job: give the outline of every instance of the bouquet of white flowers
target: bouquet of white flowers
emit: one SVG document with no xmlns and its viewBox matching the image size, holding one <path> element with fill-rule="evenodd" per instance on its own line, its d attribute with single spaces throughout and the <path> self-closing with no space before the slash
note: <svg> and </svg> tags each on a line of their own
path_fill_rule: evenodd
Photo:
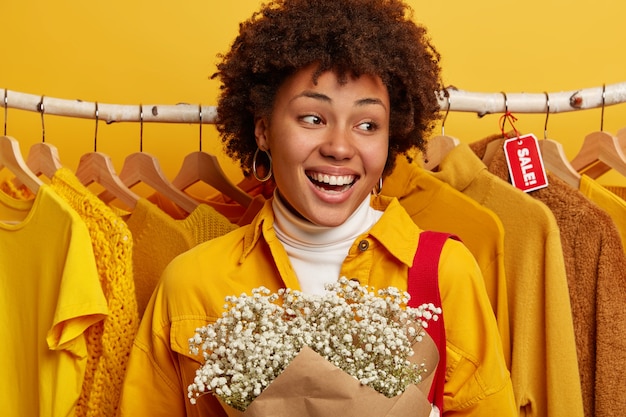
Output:
<svg viewBox="0 0 626 417">
<path fill-rule="evenodd" d="M 425 332 L 429 320 L 437 320 L 442 310 L 429 303 L 414 309 L 406 306 L 410 295 L 392 287 L 374 292 L 342 276 L 336 284 L 329 285 L 326 295 L 315 296 L 288 289 L 272 293 L 265 288 L 254 289 L 251 295 L 231 296 L 226 298 L 225 313 L 215 323 L 199 328 L 190 340 L 190 351 L 197 355 L 202 352 L 205 363 L 197 370 L 194 382 L 188 386 L 188 396 L 193 404 L 201 394 L 210 392 L 217 396 L 221 403 L 250 415 L 305 415 L 301 410 L 306 408 L 306 415 L 402 415 L 405 411 L 396 409 L 403 406 L 413 414 L 430 415 L 430 406 L 426 398 L 438 359 L 437 349 Z M 277 413 L 278 408 L 286 410 L 284 414 Z M 286 393 L 294 388 L 298 393 Z M 294 399 L 302 405 L 294 405 Z M 269 406 L 271 414 L 266 414 Z"/>
</svg>

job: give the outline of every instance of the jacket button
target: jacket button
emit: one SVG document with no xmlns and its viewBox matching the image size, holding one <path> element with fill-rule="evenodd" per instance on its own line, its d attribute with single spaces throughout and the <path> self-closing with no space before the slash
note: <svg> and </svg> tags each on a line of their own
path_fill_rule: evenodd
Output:
<svg viewBox="0 0 626 417">
<path fill-rule="evenodd" d="M 369 243 L 367 240 L 363 240 L 359 242 L 358 247 L 360 251 L 366 251 L 369 247 Z"/>
</svg>

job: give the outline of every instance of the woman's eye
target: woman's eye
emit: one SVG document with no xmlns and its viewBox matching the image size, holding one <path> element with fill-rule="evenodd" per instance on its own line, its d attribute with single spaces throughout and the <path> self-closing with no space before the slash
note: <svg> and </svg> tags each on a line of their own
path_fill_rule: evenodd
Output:
<svg viewBox="0 0 626 417">
<path fill-rule="evenodd" d="M 361 130 L 368 131 L 372 131 L 376 130 L 377 126 L 377 124 L 373 122 L 369 121 L 370 122 L 364 122 L 358 125 L 357 128 Z"/>
<path fill-rule="evenodd" d="M 316 125 L 322 124 L 322 120 L 319 116 L 311 115 L 305 115 L 307 116 L 303 116 L 300 118 L 303 122 Z"/>
</svg>

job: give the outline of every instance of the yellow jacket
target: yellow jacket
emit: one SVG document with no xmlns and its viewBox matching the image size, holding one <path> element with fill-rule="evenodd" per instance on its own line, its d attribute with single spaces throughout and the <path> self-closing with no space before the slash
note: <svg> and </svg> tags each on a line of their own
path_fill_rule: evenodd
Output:
<svg viewBox="0 0 626 417">
<path fill-rule="evenodd" d="M 503 346 L 506 364 L 510 371 L 511 356 L 509 310 L 504 258 L 504 227 L 495 213 L 446 183 L 434 177 L 430 172 L 413 163 L 408 162 L 404 156 L 399 156 L 393 173 L 386 179 L 381 193 L 387 196 L 396 197 L 416 224 L 423 229 L 446 232 L 457 235 L 471 252 L 479 265 L 496 319 Z"/>
<path fill-rule="evenodd" d="M 286 252 L 274 232 L 271 202 L 267 202 L 251 224 L 197 246 L 173 260 L 165 270 L 160 283 L 147 308 L 129 362 L 121 406 L 121 415 L 135 417 L 226 416 L 212 395 L 202 396 L 196 405 L 191 405 L 187 399 L 187 387 L 192 381 L 201 362 L 189 353 L 188 341 L 197 327 L 215 321 L 221 314 L 225 296 L 242 294 L 262 285 L 273 291 L 283 287 L 300 288 Z M 447 366 L 444 404 L 445 416 L 516 416 L 516 410 L 510 377 L 505 365 L 495 320 L 479 269 L 469 250 L 459 242 L 449 240 L 442 251 L 439 272 L 440 288 L 447 340 Z M 381 288 L 393 286 L 406 290 L 407 272 L 416 250 L 420 230 L 395 198 L 374 197 L 372 207 L 385 211 L 378 223 L 368 232 L 356 239 L 342 267 L 341 274 L 359 280 L 361 284 Z"/>
</svg>

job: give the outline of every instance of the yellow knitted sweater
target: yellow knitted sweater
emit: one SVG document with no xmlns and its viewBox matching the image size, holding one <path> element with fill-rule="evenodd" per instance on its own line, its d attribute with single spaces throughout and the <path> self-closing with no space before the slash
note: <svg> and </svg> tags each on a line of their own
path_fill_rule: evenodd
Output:
<svg viewBox="0 0 626 417">
<path fill-rule="evenodd" d="M 109 307 L 109 314 L 106 319 L 91 326 L 86 332 L 89 356 L 80 398 L 76 407 L 76 416 L 112 417 L 116 415 L 128 357 L 139 323 L 132 268 L 132 236 L 125 222 L 113 213 L 111 209 L 80 183 L 72 171 L 66 168 L 60 168 L 51 179 L 51 187 L 74 208 L 85 222 L 89 230 L 101 284 Z"/>
<path fill-rule="evenodd" d="M 200 204 L 184 220 L 176 220 L 147 199 L 141 198 L 132 212 L 123 217 L 133 236 L 133 265 L 135 288 L 139 313 L 141 317 L 164 269 L 170 261 L 180 254 L 203 242 L 225 234 L 237 227 L 212 208 L 204 204 Z"/>
</svg>

